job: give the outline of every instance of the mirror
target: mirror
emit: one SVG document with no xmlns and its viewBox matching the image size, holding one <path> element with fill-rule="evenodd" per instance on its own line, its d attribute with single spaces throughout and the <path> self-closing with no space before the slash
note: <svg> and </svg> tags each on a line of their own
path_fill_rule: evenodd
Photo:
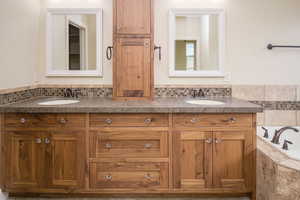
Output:
<svg viewBox="0 0 300 200">
<path fill-rule="evenodd" d="M 100 59 L 101 61 L 101 49 L 100 51 L 101 44 L 100 37 L 102 28 L 101 25 L 101 10 L 87 9 L 82 10 L 78 9 L 52 9 L 48 11 L 47 40 L 47 52 L 48 76 L 101 76 Z"/>
<path fill-rule="evenodd" d="M 170 76 L 214 76 L 223 76 L 222 70 L 223 58 L 223 44 L 224 40 L 223 11 L 219 10 L 212 10 L 178 9 L 170 11 L 170 47 L 171 51 L 170 60 L 171 67 L 170 68 Z"/>
</svg>

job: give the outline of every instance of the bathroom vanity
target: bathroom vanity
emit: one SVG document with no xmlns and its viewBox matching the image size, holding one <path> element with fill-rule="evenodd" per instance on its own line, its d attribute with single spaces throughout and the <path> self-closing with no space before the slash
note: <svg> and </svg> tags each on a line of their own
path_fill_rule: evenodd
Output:
<svg viewBox="0 0 300 200">
<path fill-rule="evenodd" d="M 230 98 L 220 98 L 224 105 L 212 106 L 201 106 L 187 103 L 186 99 L 178 98 L 162 98 L 147 102 L 143 101 L 120 102 L 105 98 L 91 98 L 81 99 L 80 103 L 67 105 L 53 106 L 42 106 L 37 103 L 47 101 L 42 98 L 0 107 L 1 115 L 1 181 L 3 190 L 15 194 L 41 194 L 45 195 L 58 194 L 88 195 L 119 194 L 138 194 L 142 195 L 151 194 L 186 194 L 229 196 L 236 195 L 251 195 L 255 200 L 256 148 L 256 112 L 262 112 L 260 107 L 250 103 Z"/>
</svg>

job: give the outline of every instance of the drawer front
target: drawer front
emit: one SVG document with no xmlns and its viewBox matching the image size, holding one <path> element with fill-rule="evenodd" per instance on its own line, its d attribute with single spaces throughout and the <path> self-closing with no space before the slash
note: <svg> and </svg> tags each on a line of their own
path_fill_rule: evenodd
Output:
<svg viewBox="0 0 300 200">
<path fill-rule="evenodd" d="M 155 163 L 133 162 L 119 162 L 117 163 L 91 163 L 90 170 L 90 184 L 91 188 L 99 189 L 101 188 L 105 189 L 106 188 L 168 188 L 168 163 Z"/>
<path fill-rule="evenodd" d="M 90 119 L 90 126 L 93 127 L 168 127 L 168 115 L 166 114 L 91 114 Z"/>
<path fill-rule="evenodd" d="M 48 128 L 85 128 L 85 115 L 77 114 L 6 114 L 5 117 L 5 127 L 9 129 L 21 129 L 28 128 L 26 129 Z"/>
<path fill-rule="evenodd" d="M 151 157 L 155 158 L 160 157 L 168 157 L 168 131 L 157 131 L 139 130 L 135 129 L 133 130 L 126 130 L 104 131 L 106 130 L 92 131 L 90 133 L 90 145 L 91 157 L 95 158 L 110 157 L 140 157 L 142 158 L 147 157 Z"/>
<path fill-rule="evenodd" d="M 173 119 L 173 123 L 175 127 L 227 127 L 252 127 L 252 115 L 250 114 L 176 114 Z"/>
</svg>

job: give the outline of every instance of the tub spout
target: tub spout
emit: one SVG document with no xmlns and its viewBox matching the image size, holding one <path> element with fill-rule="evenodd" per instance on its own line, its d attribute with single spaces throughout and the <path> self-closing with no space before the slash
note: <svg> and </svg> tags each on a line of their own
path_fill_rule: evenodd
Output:
<svg viewBox="0 0 300 200">
<path fill-rule="evenodd" d="M 278 130 L 276 130 L 273 138 L 271 142 L 275 144 L 279 144 L 279 140 L 281 135 L 287 130 L 292 130 L 296 132 L 299 132 L 299 130 L 293 127 L 286 126 L 288 127 L 284 127 Z"/>
</svg>

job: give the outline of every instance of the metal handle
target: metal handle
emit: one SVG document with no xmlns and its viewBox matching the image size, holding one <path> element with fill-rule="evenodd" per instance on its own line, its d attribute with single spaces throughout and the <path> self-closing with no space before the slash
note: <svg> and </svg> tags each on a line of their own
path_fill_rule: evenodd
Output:
<svg viewBox="0 0 300 200">
<path fill-rule="evenodd" d="M 50 144 L 51 143 L 50 139 L 46 138 L 45 137 L 45 142 L 44 140 L 45 144 Z"/>
<path fill-rule="evenodd" d="M 26 121 L 26 119 L 25 118 L 21 118 L 20 121 L 20 123 L 24 124 Z"/>
<path fill-rule="evenodd" d="M 62 118 L 58 121 L 62 124 L 66 124 L 67 122 L 67 120 L 63 118 Z"/>
<path fill-rule="evenodd" d="M 112 122 L 112 119 L 107 119 L 104 121 L 108 124 L 112 124 L 113 120 Z"/>
<path fill-rule="evenodd" d="M 152 144 L 148 143 L 143 146 L 148 149 L 152 147 Z"/>
<path fill-rule="evenodd" d="M 112 46 L 108 46 L 106 52 L 106 56 L 108 60 L 111 60 L 112 58 L 112 53 L 113 47 Z"/>
<path fill-rule="evenodd" d="M 216 137 L 215 142 L 217 144 L 218 144 L 222 142 L 224 140 L 220 139 L 217 139 Z"/>
<path fill-rule="evenodd" d="M 213 142 L 212 138 L 208 138 L 210 139 L 205 140 L 205 143 L 210 144 Z"/>
<path fill-rule="evenodd" d="M 40 138 L 36 138 L 35 140 L 36 144 L 41 144 L 42 143 L 42 139 Z"/>
<path fill-rule="evenodd" d="M 161 52 L 162 47 L 160 46 L 156 46 L 155 45 L 154 50 L 159 50 L 159 59 L 161 62 L 162 57 Z"/>
<path fill-rule="evenodd" d="M 147 124 L 150 124 L 152 121 L 152 119 L 150 118 L 148 118 L 143 121 Z"/>
<path fill-rule="evenodd" d="M 111 149 L 112 148 L 112 144 L 108 143 L 104 146 L 108 149 Z"/>
<path fill-rule="evenodd" d="M 226 120 L 223 120 L 223 122 L 227 123 L 228 122 L 232 123 L 236 122 L 236 118 L 232 117 Z"/>
<path fill-rule="evenodd" d="M 112 180 L 112 176 L 111 175 L 107 175 L 103 177 L 105 178 L 103 179 L 108 180 Z"/>
<path fill-rule="evenodd" d="M 196 123 L 198 120 L 195 118 L 193 118 L 189 121 L 191 121 L 191 123 Z"/>
<path fill-rule="evenodd" d="M 150 174 L 146 174 L 144 177 L 147 179 L 151 179 L 152 178 Z"/>
</svg>

